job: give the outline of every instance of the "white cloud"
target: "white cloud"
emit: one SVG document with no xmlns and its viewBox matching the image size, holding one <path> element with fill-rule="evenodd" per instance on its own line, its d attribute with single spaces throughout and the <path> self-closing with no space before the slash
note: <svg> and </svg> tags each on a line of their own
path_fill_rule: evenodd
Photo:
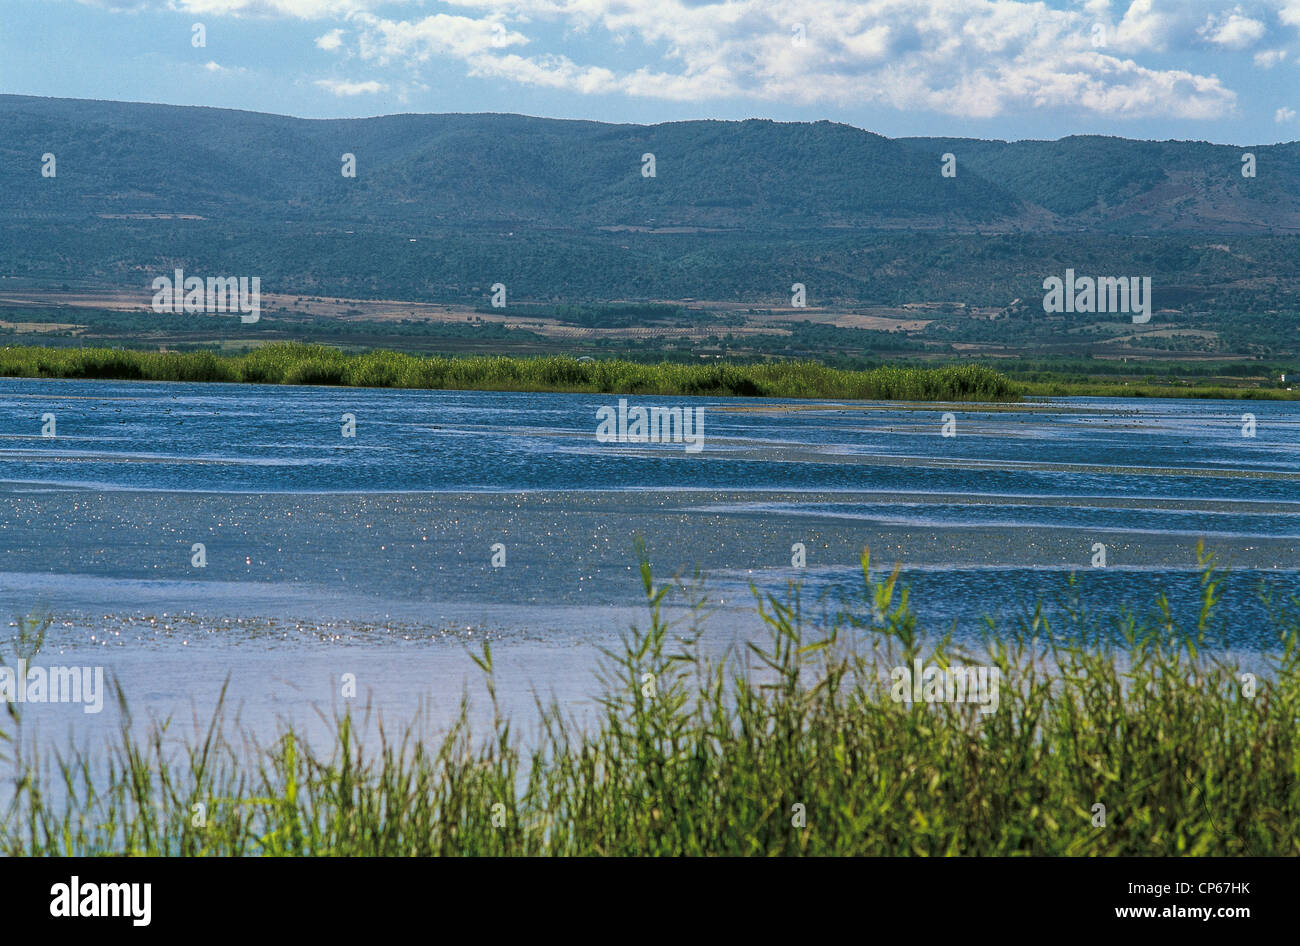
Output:
<svg viewBox="0 0 1300 946">
<path fill-rule="evenodd" d="M 1166 49 L 1179 18 L 1176 12 L 1157 7 L 1155 0 L 1133 0 L 1115 30 L 1115 42 L 1119 48 L 1129 51 L 1154 50 L 1158 51 Z"/>
<path fill-rule="evenodd" d="M 470 75 L 586 94 L 614 93 L 679 101 L 740 97 L 805 104 L 881 104 L 901 109 L 922 108 L 955 115 L 989 117 L 1031 107 L 1075 108 L 1103 114 L 1214 118 L 1232 112 L 1236 96 L 1216 78 L 1183 70 L 1146 68 L 1118 52 L 1163 46 L 1180 17 L 1149 0 L 1134 0 L 1113 32 L 1115 51 L 1092 48 L 1092 24 L 1110 9 L 1102 0 L 1092 0 L 1084 13 L 1018 0 L 742 0 L 703 3 L 691 0 L 460 0 L 454 5 L 479 13 L 479 17 L 439 14 L 412 22 L 359 13 L 359 56 L 380 65 L 441 57 L 463 60 Z M 582 62 L 541 51 L 530 34 L 537 22 L 558 23 L 580 37 L 599 29 L 627 49 L 637 40 L 656 58 L 634 67 Z M 805 24 L 805 40 L 800 46 L 791 41 L 793 23 Z M 1224 23 L 1223 37 L 1239 36 L 1245 27 Z"/>
<path fill-rule="evenodd" d="M 1281 0 L 1278 16 L 1280 22 L 1287 25 L 1300 27 L 1300 0 Z"/>
<path fill-rule="evenodd" d="M 330 80 L 324 79 L 314 81 L 315 85 L 324 89 L 337 96 L 355 96 L 365 94 L 372 94 L 387 91 L 388 86 L 375 80 L 369 80 L 361 82 L 354 82 L 343 80 Z"/>
<path fill-rule="evenodd" d="M 382 7 L 423 4 L 426 0 L 75 0 L 83 5 L 119 12 L 136 13 L 150 10 L 218 17 L 287 17 L 304 20 L 349 17 L 357 13 Z"/>
<path fill-rule="evenodd" d="M 393 6 L 403 3 L 412 3 L 416 0 L 167 0 L 153 5 L 192 14 L 219 16 L 285 16 L 303 19 L 319 19 L 335 16 L 345 16 L 381 6 Z"/>
<path fill-rule="evenodd" d="M 332 51 L 338 49 L 342 44 L 343 30 L 336 28 L 318 37 L 315 41 L 315 45 L 319 48 L 326 51 Z"/>
<path fill-rule="evenodd" d="M 958 116 L 991 117 L 1034 108 L 1059 108 L 1107 115 L 1218 118 L 1234 112 L 1237 96 L 1215 75 L 1199 74 L 1191 67 L 1148 66 L 1133 57 L 1169 49 L 1244 51 L 1266 39 L 1268 22 L 1300 22 L 1300 0 L 1254 0 L 1248 5 L 1211 0 L 1078 0 L 1063 9 L 1039 0 L 443 0 L 444 12 L 429 13 L 425 0 L 139 0 L 198 15 L 277 16 L 346 22 L 315 39 L 321 51 L 345 51 L 378 67 L 404 70 L 413 82 L 430 59 L 459 62 L 467 75 L 583 94 L 617 94 L 690 103 L 735 98 L 806 105 L 880 105 L 901 109 L 925 109 Z M 1279 35 L 1255 60 L 1265 68 L 1279 62 L 1289 38 Z M 791 41 L 793 24 L 804 23 L 807 40 L 798 45 Z M 1093 47 L 1093 25 L 1105 26 L 1106 44 Z M 563 48 L 549 41 L 559 31 Z"/>
<path fill-rule="evenodd" d="M 1275 122 L 1280 124 L 1290 122 L 1296 118 L 1297 113 L 1295 110 L 1285 107 L 1281 107 L 1275 113 L 1274 118 Z"/>
<path fill-rule="evenodd" d="M 221 65 L 215 61 L 208 61 L 203 68 L 207 71 L 215 74 L 226 75 L 244 74 L 248 71 L 243 67 L 226 67 Z"/>
<path fill-rule="evenodd" d="M 381 19 L 369 14 L 358 14 L 356 20 L 364 26 L 359 42 L 360 56 L 383 65 L 395 60 L 423 62 L 434 56 L 448 56 L 473 63 L 477 58 L 490 51 L 527 44 L 529 39 L 521 33 L 509 31 L 498 19 L 480 19 L 442 14 L 431 15 L 419 21 L 398 21 Z"/>
<path fill-rule="evenodd" d="M 1258 43 L 1267 33 L 1267 27 L 1263 22 L 1244 15 L 1241 7 L 1237 7 L 1225 14 L 1210 14 L 1203 26 L 1198 29 L 1198 34 L 1207 41 L 1232 50 L 1243 50 Z"/>
<path fill-rule="evenodd" d="M 1256 66 L 1266 69 L 1269 69 L 1278 64 L 1286 58 L 1288 54 L 1287 49 L 1273 49 L 1259 51 L 1254 55 L 1253 60 Z"/>
</svg>

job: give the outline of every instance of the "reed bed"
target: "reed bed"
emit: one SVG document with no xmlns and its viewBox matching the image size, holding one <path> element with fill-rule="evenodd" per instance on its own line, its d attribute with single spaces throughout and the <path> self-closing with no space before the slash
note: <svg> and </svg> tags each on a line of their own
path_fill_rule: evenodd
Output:
<svg viewBox="0 0 1300 946">
<path fill-rule="evenodd" d="M 50 378 L 323 385 L 387 388 L 560 392 L 656 395 L 895 400 L 1010 401 L 1019 398 L 1020 387 L 989 367 L 973 364 L 932 368 L 884 367 L 866 371 L 835 370 L 814 362 L 779 362 L 743 365 L 727 362 L 693 365 L 671 363 L 643 364 L 619 360 L 581 360 L 566 356 L 527 357 L 485 356 L 462 357 L 420 356 L 381 350 L 352 355 L 327 346 L 276 342 L 237 356 L 208 352 L 164 353 L 114 349 L 11 347 L 0 350 L 0 376 Z"/>
<path fill-rule="evenodd" d="M 335 744 L 318 753 L 291 729 L 255 752 L 225 732 L 220 709 L 205 734 L 178 751 L 159 727 L 137 740 L 127 723 L 103 766 L 80 752 L 25 759 L 10 740 L 11 802 L 0 823 L 0 851 L 12 855 L 1300 855 L 1300 599 L 1269 599 L 1274 643 L 1266 664 L 1245 668 L 1227 660 L 1215 637 L 1220 575 L 1203 552 L 1200 612 L 1176 618 L 1165 605 L 1154 622 L 1101 622 L 1078 610 L 1054 627 L 1038 611 L 969 649 L 921 634 L 898 575 L 873 574 L 864 552 L 861 599 L 826 604 L 811 621 L 797 591 L 759 597 L 766 642 L 708 659 L 700 651 L 708 617 L 700 606 L 681 624 L 662 616 L 669 589 L 691 583 L 657 583 L 641 555 L 648 619 L 605 656 L 597 722 L 577 726 L 557 706 L 539 707 L 541 723 L 526 741 L 497 709 L 490 647 L 477 656 L 494 722 L 489 732 L 470 733 L 467 697 L 458 722 L 436 741 L 380 734 L 377 745 L 362 745 L 351 715 L 338 716 Z M 918 659 L 942 668 L 979 665 L 998 669 L 1002 683 L 996 710 L 985 714 L 972 703 L 895 701 L 888 671 Z"/>
</svg>

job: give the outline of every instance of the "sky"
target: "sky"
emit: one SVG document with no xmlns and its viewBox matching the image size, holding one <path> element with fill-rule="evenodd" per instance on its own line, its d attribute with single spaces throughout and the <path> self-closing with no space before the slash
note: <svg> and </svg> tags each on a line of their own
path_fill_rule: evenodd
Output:
<svg viewBox="0 0 1300 946">
<path fill-rule="evenodd" d="M 357 117 L 405 112 L 511 112 L 548 117 L 643 123 L 710 118 L 842 122 L 890 136 L 931 135 L 1015 139 L 1097 134 L 1248 145 L 1300 140 L 1300 0 L 1053 0 L 511 0 L 0 0 L 0 92 L 236 108 L 313 118 Z"/>
</svg>

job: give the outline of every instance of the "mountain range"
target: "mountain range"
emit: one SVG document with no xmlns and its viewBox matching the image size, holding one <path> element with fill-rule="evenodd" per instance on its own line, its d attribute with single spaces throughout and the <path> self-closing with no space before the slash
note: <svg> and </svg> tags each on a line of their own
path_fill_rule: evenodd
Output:
<svg viewBox="0 0 1300 946">
<path fill-rule="evenodd" d="M 793 281 L 805 283 L 811 304 L 900 304 L 917 300 L 1003 306 L 1041 291 L 1043 277 L 1066 271 L 1152 276 L 1157 306 L 1225 306 L 1264 312 L 1300 302 L 1300 143 L 1240 146 L 1088 136 L 1013 142 L 955 138 L 891 138 L 832 122 L 693 121 L 644 126 L 491 114 L 398 115 L 359 119 L 311 120 L 224 109 L 0 95 L 0 276 L 41 285 L 145 287 L 152 276 L 172 270 L 260 275 L 266 291 L 477 303 L 497 281 L 510 286 L 512 299 L 551 302 L 699 299 L 788 305 Z"/>
</svg>

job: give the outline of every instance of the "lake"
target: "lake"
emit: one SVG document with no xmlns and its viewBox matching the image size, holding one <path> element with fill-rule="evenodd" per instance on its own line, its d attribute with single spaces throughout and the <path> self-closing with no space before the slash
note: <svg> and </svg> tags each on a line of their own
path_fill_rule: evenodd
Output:
<svg viewBox="0 0 1300 946">
<path fill-rule="evenodd" d="M 1144 615 L 1165 590 L 1176 614 L 1194 613 L 1200 590 L 1194 548 L 1200 538 L 1229 569 L 1221 611 L 1225 647 L 1252 654 L 1271 647 L 1257 593 L 1300 594 L 1300 404 L 1290 402 L 1064 399 L 1015 405 L 922 405 L 691 399 L 704 413 L 703 449 L 693 453 L 680 443 L 605 443 L 597 441 L 597 412 L 619 396 L 0 379 L 0 612 L 8 623 L 42 605 L 54 619 L 38 662 L 100 666 L 120 680 L 138 717 L 203 718 L 226 680 L 241 723 L 262 735 L 286 720 L 309 727 L 343 705 L 339 680 L 355 673 L 362 702 L 390 721 L 442 725 L 467 688 L 481 695 L 469 650 L 491 638 L 506 708 L 527 714 L 536 691 L 582 712 L 591 705 L 598 648 L 613 646 L 631 621 L 645 619 L 633 542 L 642 536 L 657 576 L 700 573 L 718 646 L 761 633 L 750 585 L 779 594 L 799 580 L 808 612 L 835 607 L 862 587 L 858 555 L 869 545 L 874 572 L 899 564 L 924 628 L 970 636 L 991 616 L 1006 626 L 1041 600 L 1049 616 L 1078 604 L 1105 618 L 1127 606 Z M 26 717 L 41 739 L 81 738 L 116 724 L 116 712 L 87 715 L 74 706 L 32 706 Z M 630 396 L 629 405 L 684 407 L 683 399 Z"/>
</svg>

